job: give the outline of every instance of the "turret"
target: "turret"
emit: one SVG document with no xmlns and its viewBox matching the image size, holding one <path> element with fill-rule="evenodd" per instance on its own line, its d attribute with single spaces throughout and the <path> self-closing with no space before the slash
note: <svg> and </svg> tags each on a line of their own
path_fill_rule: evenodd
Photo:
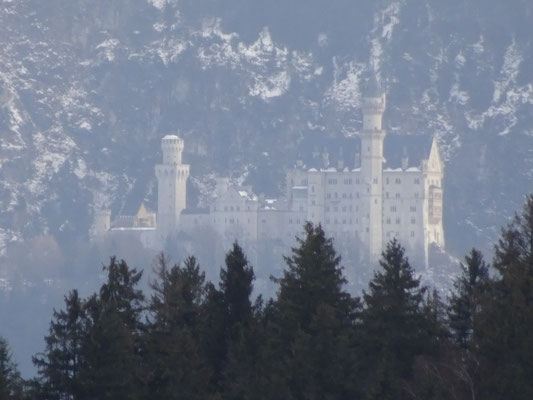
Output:
<svg viewBox="0 0 533 400">
<path fill-rule="evenodd" d="M 177 232 L 179 222 L 180 214 L 186 206 L 186 184 L 189 174 L 189 165 L 182 163 L 182 154 L 184 147 L 184 143 L 182 139 L 175 135 L 168 135 L 162 138 L 161 145 L 163 156 L 163 163 L 156 166 L 155 170 L 158 183 L 158 198 L 157 227 L 161 239 L 165 239 L 170 235 Z"/>
<path fill-rule="evenodd" d="M 362 205 L 366 214 L 363 221 L 361 240 L 367 248 L 370 262 L 376 264 L 381 254 L 383 246 L 382 225 L 383 200 L 382 195 L 383 188 L 382 177 L 384 159 L 383 154 L 383 144 L 385 132 L 382 128 L 382 118 L 386 105 L 385 95 L 377 81 L 376 77 L 372 75 L 367 81 L 364 93 L 362 110 L 363 114 L 363 130 L 361 134 L 361 175 L 366 188 L 363 194 L 363 201 Z"/>
</svg>

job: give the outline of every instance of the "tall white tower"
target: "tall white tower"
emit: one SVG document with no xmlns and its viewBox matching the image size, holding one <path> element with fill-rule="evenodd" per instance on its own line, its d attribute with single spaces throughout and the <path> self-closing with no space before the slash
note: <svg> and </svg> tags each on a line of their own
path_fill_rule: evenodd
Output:
<svg viewBox="0 0 533 400">
<path fill-rule="evenodd" d="M 182 154 L 184 147 L 184 143 L 182 139 L 175 135 L 168 135 L 163 138 L 161 143 L 163 155 L 163 163 L 155 166 L 155 171 L 158 182 L 158 200 L 157 227 L 159 234 L 162 238 L 166 238 L 171 234 L 177 231 L 180 215 L 182 211 L 186 206 L 186 182 L 189 175 L 189 165 L 182 163 Z"/>
<path fill-rule="evenodd" d="M 381 256 L 383 235 L 383 196 L 383 188 L 382 175 L 384 158 L 383 153 L 383 143 L 386 132 L 382 128 L 382 117 L 386 107 L 386 99 L 377 82 L 376 77 L 372 76 L 369 80 L 363 98 L 363 130 L 361 134 L 361 150 L 362 202 L 364 212 L 362 216 L 363 228 L 361 240 L 363 244 L 368 250 L 368 255 L 371 263 L 377 262 Z"/>
</svg>

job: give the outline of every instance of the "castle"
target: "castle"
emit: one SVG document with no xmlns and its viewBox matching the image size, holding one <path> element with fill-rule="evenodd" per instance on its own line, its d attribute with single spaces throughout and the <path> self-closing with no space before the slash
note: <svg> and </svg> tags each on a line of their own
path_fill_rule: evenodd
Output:
<svg viewBox="0 0 533 400">
<path fill-rule="evenodd" d="M 361 258 L 376 264 L 387 242 L 397 237 L 411 258 L 417 258 L 427 266 L 429 248 L 433 243 L 444 249 L 444 235 L 442 222 L 443 166 L 436 138 L 432 140 L 426 158 L 421 158 L 418 165 L 410 167 L 408 155 L 402 154 L 399 165 L 389 165 L 384 156 L 384 144 L 386 133 L 381 125 L 387 99 L 373 79 L 364 94 L 362 109 L 363 128 L 360 134 L 360 153 L 356 155 L 354 167 L 350 168 L 341 160 L 334 166 L 330 165 L 327 154 L 322 154 L 316 166 L 308 167 L 301 160 L 287 173 L 285 196 L 278 199 L 265 199 L 254 194 L 250 187 L 233 187 L 225 177 L 218 179 L 213 199 L 206 209 L 186 209 L 186 184 L 189 174 L 189 165 L 183 163 L 184 141 L 176 135 L 168 135 L 162 138 L 163 161 L 154 168 L 158 183 L 157 219 L 142 206 L 137 215 L 130 218 L 129 225 L 119 223 L 125 219 L 118 218 L 112 224 L 108 210 L 97 214 L 93 228 L 96 236 L 108 231 L 123 231 L 138 232 L 146 246 L 161 247 L 166 239 L 180 232 L 190 233 L 196 231 L 210 232 L 220 241 L 222 248 L 227 248 L 235 240 L 245 244 L 255 244 L 271 240 L 290 246 L 302 229 L 302 225 L 307 221 L 322 225 L 328 235 L 356 249 Z"/>
</svg>

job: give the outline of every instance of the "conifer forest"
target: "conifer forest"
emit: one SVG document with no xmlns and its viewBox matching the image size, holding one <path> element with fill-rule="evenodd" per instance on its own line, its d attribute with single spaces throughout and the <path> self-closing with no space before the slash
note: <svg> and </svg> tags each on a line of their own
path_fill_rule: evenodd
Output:
<svg viewBox="0 0 533 400">
<path fill-rule="evenodd" d="M 104 268 L 106 279 L 97 292 L 83 299 L 75 288 L 65 295 L 63 309 L 53 310 L 44 348 L 32 358 L 38 372 L 34 379 L 22 380 L 7 342 L 0 339 L 0 399 L 266 399 L 533 399 L 533 196 L 528 196 L 523 208 L 502 231 L 490 261 L 474 248 L 465 256 L 451 292 L 443 297 L 432 288 L 422 286 L 404 253 L 401 243 L 392 240 L 383 252 L 380 264 L 360 298 L 346 292 L 342 260 L 322 228 L 308 223 L 289 256 L 285 257 L 286 268 L 281 276 L 272 278 L 278 287 L 273 299 L 253 298 L 254 270 L 238 243 L 227 253 L 217 286 L 207 281 L 196 259 L 192 256 L 175 265 L 163 253 L 157 258 L 156 276 L 147 293 L 138 287 L 143 273 L 112 257 Z"/>
</svg>

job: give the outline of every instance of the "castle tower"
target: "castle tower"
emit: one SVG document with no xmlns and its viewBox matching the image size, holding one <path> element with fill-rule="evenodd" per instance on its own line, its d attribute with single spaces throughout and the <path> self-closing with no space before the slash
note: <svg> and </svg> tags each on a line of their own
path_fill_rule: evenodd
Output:
<svg viewBox="0 0 533 400">
<path fill-rule="evenodd" d="M 155 171 L 158 182 L 158 196 L 157 227 L 159 234 L 162 238 L 166 238 L 173 233 L 177 231 L 180 215 L 182 211 L 186 206 L 186 182 L 189 175 L 189 165 L 182 163 L 182 154 L 184 147 L 184 143 L 182 139 L 175 135 L 168 135 L 162 138 L 161 144 L 163 155 L 163 163 L 155 166 Z"/>
<path fill-rule="evenodd" d="M 383 153 L 383 143 L 386 132 L 382 129 L 382 117 L 386 107 L 386 99 L 374 75 L 369 80 L 363 95 L 363 130 L 361 134 L 361 173 L 363 186 L 362 191 L 362 208 L 364 212 L 362 216 L 363 228 L 361 240 L 368 250 L 369 262 L 374 263 L 378 261 L 382 253 L 383 223 L 383 205 L 382 194 L 383 188 L 382 175 L 384 158 Z"/>
</svg>

